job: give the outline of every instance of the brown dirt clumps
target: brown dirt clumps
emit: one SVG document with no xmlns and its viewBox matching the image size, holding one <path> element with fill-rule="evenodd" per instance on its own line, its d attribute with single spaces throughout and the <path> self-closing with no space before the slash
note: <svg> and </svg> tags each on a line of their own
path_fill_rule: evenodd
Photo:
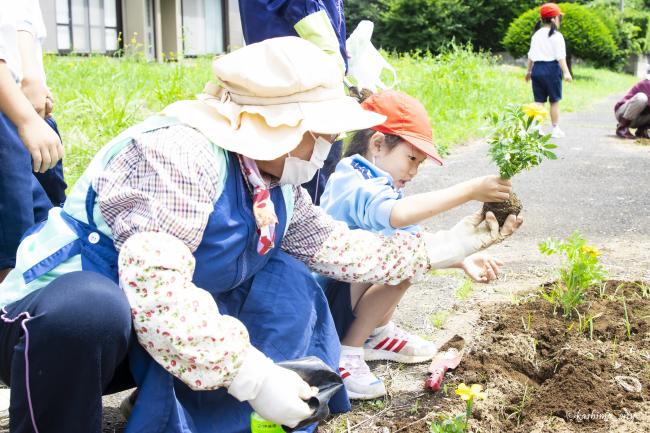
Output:
<svg viewBox="0 0 650 433">
<path fill-rule="evenodd" d="M 482 214 L 483 216 L 489 211 L 493 212 L 500 226 L 503 225 L 508 215 L 512 214 L 517 215 L 522 211 L 523 205 L 517 195 L 513 192 L 510 196 L 510 199 L 504 202 L 498 202 L 484 203 L 482 210 Z"/>
<path fill-rule="evenodd" d="M 579 308 L 580 313 L 566 319 L 538 294 L 533 294 L 517 304 L 489 306 L 482 313 L 477 336 L 465 350 L 461 365 L 446 377 L 447 392 L 430 393 L 425 391 L 399 394 L 384 400 L 381 410 L 364 407 L 368 403 L 355 404 L 355 417 L 349 421 L 351 425 L 363 422 L 354 431 L 407 432 L 428 432 L 431 421 L 442 414 L 462 414 L 464 406 L 452 393 L 458 383 L 481 383 L 488 394 L 488 400 L 476 402 L 471 428 L 475 432 L 549 433 L 554 432 L 598 433 L 602 432 L 637 433 L 650 431 L 650 292 L 647 285 L 635 282 L 608 281 L 602 288 L 592 288 L 585 301 Z M 583 318 L 590 316 L 595 318 L 590 327 Z M 625 319 L 625 308 L 628 314 L 629 328 Z M 422 383 L 425 377 L 426 364 L 423 368 Z"/>
</svg>

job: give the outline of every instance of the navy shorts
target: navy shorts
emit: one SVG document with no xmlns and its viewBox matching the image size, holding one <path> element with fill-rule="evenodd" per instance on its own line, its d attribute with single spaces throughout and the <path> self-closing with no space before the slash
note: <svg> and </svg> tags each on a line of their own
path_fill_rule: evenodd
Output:
<svg viewBox="0 0 650 433">
<path fill-rule="evenodd" d="M 350 283 L 340 281 L 319 275 L 317 275 L 316 280 L 322 288 L 326 296 L 339 339 L 343 339 L 352 323 L 356 318 L 352 308 L 351 297 L 351 287 Z"/>
<path fill-rule="evenodd" d="M 14 267 L 16 251 L 21 238 L 28 229 L 35 224 L 46 219 L 50 208 L 61 205 L 65 199 L 65 193 L 66 185 L 63 178 L 63 170 L 61 161 L 52 169 L 44 173 L 34 173 L 32 169 L 32 161 L 29 153 L 23 144 L 13 124 L 7 117 L 0 113 L 0 269 Z M 57 126 L 53 119 L 49 118 L 45 120 L 58 134 Z"/>
<path fill-rule="evenodd" d="M 545 103 L 547 100 L 552 103 L 562 100 L 562 72 L 558 61 L 544 62 L 534 62 L 531 74 L 532 86 L 535 103 Z"/>
</svg>

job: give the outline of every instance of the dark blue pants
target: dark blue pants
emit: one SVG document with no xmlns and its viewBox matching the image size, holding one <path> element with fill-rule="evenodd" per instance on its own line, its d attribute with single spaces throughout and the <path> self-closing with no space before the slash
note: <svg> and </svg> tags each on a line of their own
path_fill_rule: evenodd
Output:
<svg viewBox="0 0 650 433">
<path fill-rule="evenodd" d="M 126 360 L 129 345 L 133 340 L 129 303 L 125 295 L 118 285 L 102 275 L 92 272 L 75 272 L 59 277 L 47 286 L 4 308 L 0 322 L 0 379 L 11 387 L 10 433 L 100 433 L 102 422 L 102 395 L 134 387 Z"/>
<path fill-rule="evenodd" d="M 14 125 L 7 117 L 0 113 L 0 269 L 14 267 L 16 250 L 23 235 L 33 224 L 47 219 L 47 212 L 54 206 L 59 206 L 64 202 L 66 185 L 63 178 L 63 170 L 61 161 L 52 169 L 44 173 L 33 173 L 31 157 L 20 139 Z M 51 118 L 44 120 L 58 133 L 56 122 Z"/>
<path fill-rule="evenodd" d="M 314 204 L 318 205 L 328 179 L 335 169 L 342 156 L 342 147 L 343 143 L 341 140 L 334 142 L 323 167 L 312 180 L 302 185 L 308 192 Z"/>
</svg>

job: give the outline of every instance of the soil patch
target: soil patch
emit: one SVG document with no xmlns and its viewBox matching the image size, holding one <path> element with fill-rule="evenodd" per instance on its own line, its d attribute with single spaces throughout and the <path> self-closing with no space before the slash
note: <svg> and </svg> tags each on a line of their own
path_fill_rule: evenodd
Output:
<svg viewBox="0 0 650 433">
<path fill-rule="evenodd" d="M 516 304 L 488 306 L 482 313 L 477 330 L 478 336 L 466 347 L 463 361 L 456 371 L 449 373 L 446 379 L 447 389 L 434 394 L 423 391 L 403 394 L 377 402 L 355 404 L 354 417 L 348 416 L 351 431 L 428 432 L 430 422 L 441 415 L 462 413 L 464 406 L 451 391 L 461 382 L 482 384 L 488 393 L 488 399 L 475 405 L 471 431 L 528 433 L 557 432 L 650 432 L 650 286 L 639 282 L 609 281 L 599 288 L 593 288 L 577 313 L 567 320 L 536 292 Z M 337 431 L 335 418 L 325 431 Z M 423 384 L 426 374 L 425 365 L 421 367 Z M 588 316 L 594 318 L 589 326 Z"/>
</svg>

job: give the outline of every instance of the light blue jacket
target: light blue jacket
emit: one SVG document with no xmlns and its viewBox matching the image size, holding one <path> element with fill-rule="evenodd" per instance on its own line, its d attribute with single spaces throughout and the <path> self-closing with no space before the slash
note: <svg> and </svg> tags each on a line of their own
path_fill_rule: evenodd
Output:
<svg viewBox="0 0 650 433">
<path fill-rule="evenodd" d="M 393 207 L 403 196 L 402 191 L 395 189 L 392 177 L 386 172 L 380 169 L 362 156 L 357 154 L 341 160 L 337 165 L 334 173 L 330 176 L 320 201 L 320 206 L 335 219 L 344 222 L 352 229 L 363 229 L 387 235 L 391 235 L 398 230 L 416 233 L 422 230 L 417 224 L 398 229 L 392 227 L 390 223 L 390 215 Z"/>
</svg>

